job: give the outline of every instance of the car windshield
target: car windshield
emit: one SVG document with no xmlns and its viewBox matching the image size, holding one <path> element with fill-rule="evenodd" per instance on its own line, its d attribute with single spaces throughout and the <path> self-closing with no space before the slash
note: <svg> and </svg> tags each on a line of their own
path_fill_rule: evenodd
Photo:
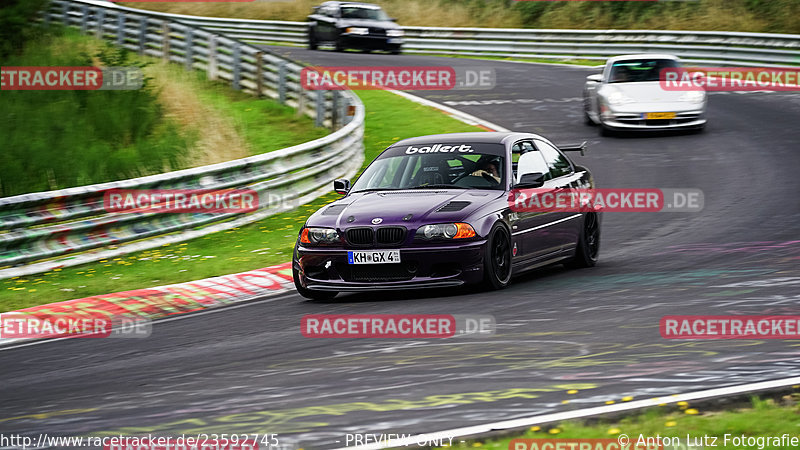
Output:
<svg viewBox="0 0 800 450">
<path fill-rule="evenodd" d="M 341 17 L 347 19 L 362 19 L 384 21 L 389 20 L 388 15 L 381 9 L 377 7 L 349 6 L 343 6 L 341 9 Z"/>
<path fill-rule="evenodd" d="M 352 192 L 364 191 L 410 189 L 504 189 L 506 177 L 504 159 L 501 155 L 504 148 L 501 144 L 492 144 L 492 151 L 481 152 L 468 145 L 459 145 L 451 146 L 440 144 L 426 144 L 422 147 L 408 146 L 410 154 L 387 151 L 369 166 L 354 184 Z M 489 145 L 483 144 L 481 148 L 486 149 Z M 463 150 L 466 146 L 470 151 Z M 421 149 L 424 153 L 416 152 Z"/>
<path fill-rule="evenodd" d="M 642 60 L 625 60 L 614 63 L 610 70 L 609 83 L 648 82 L 659 81 L 660 74 L 663 69 L 681 67 L 678 61 L 670 59 L 644 59 Z"/>
</svg>

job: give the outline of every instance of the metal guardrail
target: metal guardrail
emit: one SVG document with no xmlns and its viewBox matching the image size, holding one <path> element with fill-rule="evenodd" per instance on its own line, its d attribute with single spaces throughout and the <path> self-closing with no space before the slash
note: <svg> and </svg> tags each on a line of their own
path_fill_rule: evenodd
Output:
<svg viewBox="0 0 800 450">
<path fill-rule="evenodd" d="M 111 257 L 240 226 L 307 202 L 330 191 L 333 178 L 356 175 L 363 162 L 364 105 L 356 95 L 348 91 L 306 91 L 299 83 L 301 65 L 239 41 L 195 26 L 137 10 L 83 0 L 54 0 L 42 17 L 44 23 L 63 23 L 140 53 L 182 64 L 188 69 L 203 69 L 211 80 L 227 80 L 233 88 L 276 99 L 315 119 L 316 125 L 334 128 L 333 133 L 314 141 L 260 155 L 222 163 L 122 181 L 0 198 L 0 278 L 24 275 Z M 250 213 L 106 213 L 103 202 L 104 193 L 112 189 L 195 189 L 248 188 L 259 194 L 259 210 Z"/>
<path fill-rule="evenodd" d="M 675 54 L 690 63 L 729 66 L 800 66 L 800 35 L 734 32 L 638 30 L 583 30 L 527 29 L 452 28 L 436 27 L 403 27 L 405 38 L 404 52 L 452 55 L 513 57 L 524 58 L 604 60 L 612 56 L 631 53 L 652 52 Z M 200 26 L 247 42 L 264 44 L 305 45 L 308 22 L 269 21 L 202 17 L 170 14 L 166 15 L 184 23 Z"/>
</svg>

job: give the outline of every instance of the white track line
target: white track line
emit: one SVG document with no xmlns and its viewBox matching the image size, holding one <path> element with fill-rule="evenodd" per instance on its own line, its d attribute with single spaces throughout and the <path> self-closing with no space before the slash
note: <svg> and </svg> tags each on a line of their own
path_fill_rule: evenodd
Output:
<svg viewBox="0 0 800 450">
<path fill-rule="evenodd" d="M 682 401 L 692 401 L 785 387 L 800 384 L 800 377 L 788 378 L 729 387 L 719 388 L 655 398 L 557 413 L 534 416 L 527 418 L 509 420 L 422 434 L 376 443 L 341 448 L 348 450 L 375 450 L 402 447 L 418 447 L 421 443 L 455 438 L 476 437 L 489 433 L 501 431 L 521 430 L 534 425 L 583 418 L 603 414 L 616 413 Z"/>
<path fill-rule="evenodd" d="M 388 91 L 405 98 L 413 102 L 434 108 L 444 112 L 456 119 L 470 125 L 479 125 L 494 131 L 507 132 L 511 130 L 509 130 L 501 126 L 485 120 L 469 114 L 444 105 L 406 92 L 393 90 L 388 90 Z"/>
</svg>

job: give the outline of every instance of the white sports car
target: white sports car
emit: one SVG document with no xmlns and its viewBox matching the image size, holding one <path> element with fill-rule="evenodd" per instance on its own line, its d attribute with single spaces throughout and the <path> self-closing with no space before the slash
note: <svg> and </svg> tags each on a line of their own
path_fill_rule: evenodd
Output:
<svg viewBox="0 0 800 450">
<path fill-rule="evenodd" d="M 654 54 L 634 54 L 614 57 L 608 60 L 601 74 L 588 75 L 583 92 L 585 123 L 599 125 L 601 134 L 605 135 L 614 130 L 659 130 L 685 128 L 701 130 L 706 124 L 706 115 L 707 97 L 705 91 L 669 91 L 662 88 L 659 79 L 662 70 L 682 67 L 679 58 L 670 55 Z"/>
</svg>

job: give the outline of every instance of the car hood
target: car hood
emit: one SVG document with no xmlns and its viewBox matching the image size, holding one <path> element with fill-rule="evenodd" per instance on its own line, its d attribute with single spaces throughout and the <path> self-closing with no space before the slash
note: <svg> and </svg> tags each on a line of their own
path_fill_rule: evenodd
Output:
<svg viewBox="0 0 800 450">
<path fill-rule="evenodd" d="M 677 102 L 685 92 L 681 91 L 669 91 L 662 89 L 658 81 L 652 82 L 618 83 L 608 84 L 604 91 L 613 92 L 614 88 L 622 93 L 622 94 L 639 103 Z"/>
<path fill-rule="evenodd" d="M 398 29 L 401 27 L 394 22 L 390 21 L 384 21 L 364 19 L 340 19 L 339 24 L 340 27 L 367 27 L 387 29 Z"/>
<path fill-rule="evenodd" d="M 402 190 L 353 193 L 318 210 L 307 222 L 308 226 L 320 226 L 344 229 L 356 226 L 376 226 L 398 225 L 412 229 L 424 224 L 464 221 L 476 210 L 490 201 L 503 196 L 505 192 L 497 190 Z M 379 223 L 372 222 L 380 219 Z"/>
</svg>

